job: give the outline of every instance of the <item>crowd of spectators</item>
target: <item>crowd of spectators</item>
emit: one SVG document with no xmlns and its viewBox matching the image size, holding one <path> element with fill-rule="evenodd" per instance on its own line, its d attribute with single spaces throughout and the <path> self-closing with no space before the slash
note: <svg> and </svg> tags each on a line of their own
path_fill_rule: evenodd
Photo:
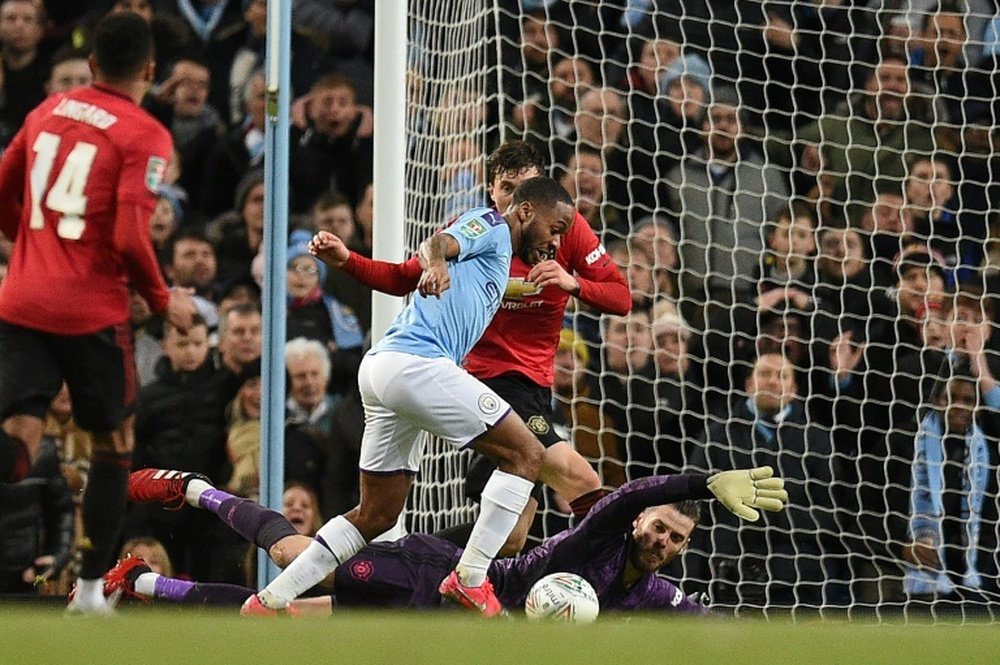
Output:
<svg viewBox="0 0 1000 665">
<path fill-rule="evenodd" d="M 644 475 L 771 464 L 789 485 L 791 509 L 741 526 L 710 510 L 680 572 L 692 585 L 705 584 L 719 602 L 745 606 L 954 600 L 984 604 L 1000 591 L 999 408 L 1000 337 L 994 327 L 1000 241 L 994 154 L 1000 14 L 984 0 L 914 0 L 910 11 L 881 11 L 877 2 L 768 3 L 701 0 L 523 1 L 520 14 L 498 9 L 493 95 L 473 94 L 458 81 L 441 84 L 434 57 L 410 58 L 410 107 L 411 152 L 442 145 L 435 163 L 413 153 L 421 197 L 443 201 L 428 228 L 485 199 L 481 158 L 505 136 L 535 142 L 629 281 L 634 309 L 627 317 L 600 317 L 572 304 L 557 357 L 553 418 L 611 487 Z M 201 321 L 186 333 L 160 325 L 137 294 L 131 303 L 140 380 L 135 465 L 197 470 L 238 495 L 256 496 L 259 463 L 262 244 L 264 232 L 265 0 L 123 0 L 88 3 L 0 0 L 0 142 L 9 141 L 27 112 L 44 97 L 89 82 L 88 35 L 97 18 L 110 11 L 136 11 L 152 22 L 157 39 L 157 81 L 143 105 L 172 132 L 176 152 L 150 230 L 169 282 L 196 290 Z M 357 501 L 356 464 L 363 422 L 355 375 L 370 322 L 370 292 L 309 256 L 303 243 L 319 228 L 337 233 L 351 249 L 371 256 L 373 0 L 293 0 L 293 129 L 289 175 L 287 479 L 311 487 L 323 518 L 338 514 Z M 52 403 L 51 449 L 22 487 L 2 488 L 4 505 L 25 506 L 18 519 L 0 514 L 0 592 L 25 591 L 37 575 L 52 577 L 73 560 L 73 499 L 86 479 L 82 441 L 64 396 Z M 177 574 L 217 581 L 243 581 L 243 546 L 188 508 L 175 512 L 143 506 L 130 513 L 126 536 L 159 538 Z M 31 553 L 12 546 L 26 537 L 39 544 Z"/>
</svg>

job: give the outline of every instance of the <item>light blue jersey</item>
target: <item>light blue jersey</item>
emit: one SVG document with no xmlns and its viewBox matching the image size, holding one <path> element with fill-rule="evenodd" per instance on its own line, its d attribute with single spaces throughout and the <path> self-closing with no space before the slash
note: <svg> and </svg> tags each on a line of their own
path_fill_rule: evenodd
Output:
<svg viewBox="0 0 1000 665">
<path fill-rule="evenodd" d="M 384 336 L 369 352 L 392 351 L 407 353 L 426 358 L 448 357 L 459 365 L 481 336 L 499 308 L 509 274 L 512 251 L 509 225 L 495 209 L 482 207 L 469 210 L 442 232 L 450 234 L 459 242 L 460 250 L 456 258 L 449 260 L 450 287 L 439 298 L 414 295 L 408 305 L 396 318 Z"/>
</svg>

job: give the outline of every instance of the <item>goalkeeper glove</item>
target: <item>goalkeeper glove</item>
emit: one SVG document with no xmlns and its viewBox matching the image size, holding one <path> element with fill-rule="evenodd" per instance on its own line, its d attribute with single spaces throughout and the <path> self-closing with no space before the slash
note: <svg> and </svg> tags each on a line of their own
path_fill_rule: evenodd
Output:
<svg viewBox="0 0 1000 665">
<path fill-rule="evenodd" d="M 716 473 L 708 479 L 708 488 L 725 507 L 738 516 L 749 521 L 756 521 L 759 517 L 758 509 L 773 511 L 779 511 L 784 508 L 788 500 L 788 493 L 783 489 L 784 483 L 781 478 L 773 477 L 773 470 L 769 465 L 752 469 L 740 469 Z"/>
</svg>

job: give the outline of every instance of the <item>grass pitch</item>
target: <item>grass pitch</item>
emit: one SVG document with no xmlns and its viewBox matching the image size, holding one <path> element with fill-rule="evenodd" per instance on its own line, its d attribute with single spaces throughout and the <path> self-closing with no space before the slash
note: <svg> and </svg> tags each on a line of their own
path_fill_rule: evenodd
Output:
<svg viewBox="0 0 1000 665">
<path fill-rule="evenodd" d="M 837 664 L 927 663 L 994 664 L 1000 662 L 1000 626 L 980 624 L 882 624 L 815 620 L 777 621 L 714 619 L 694 620 L 660 616 L 608 616 L 589 626 L 535 623 L 524 619 L 484 620 L 454 612 L 345 612 L 329 618 L 308 617 L 273 620 L 243 619 L 234 610 L 214 611 L 170 607 L 124 608 L 113 619 L 67 616 L 58 608 L 17 604 L 0 606 L 0 665 L 41 664 L 221 664 L 302 663 L 384 664 L 439 663 L 454 665 L 485 663 L 526 664 L 530 663 L 573 664 L 668 663 L 672 665 Z"/>
</svg>

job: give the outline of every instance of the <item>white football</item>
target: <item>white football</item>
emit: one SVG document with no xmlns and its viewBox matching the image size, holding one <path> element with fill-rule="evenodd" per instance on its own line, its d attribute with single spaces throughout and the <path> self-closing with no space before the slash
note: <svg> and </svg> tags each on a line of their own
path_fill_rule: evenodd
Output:
<svg viewBox="0 0 1000 665">
<path fill-rule="evenodd" d="M 558 572 L 546 576 L 538 580 L 531 588 L 525 602 L 525 613 L 531 619 L 545 619 L 581 623 L 592 623 L 598 616 L 600 607 L 596 593 L 590 583 L 576 574 L 565 572 Z"/>
</svg>

